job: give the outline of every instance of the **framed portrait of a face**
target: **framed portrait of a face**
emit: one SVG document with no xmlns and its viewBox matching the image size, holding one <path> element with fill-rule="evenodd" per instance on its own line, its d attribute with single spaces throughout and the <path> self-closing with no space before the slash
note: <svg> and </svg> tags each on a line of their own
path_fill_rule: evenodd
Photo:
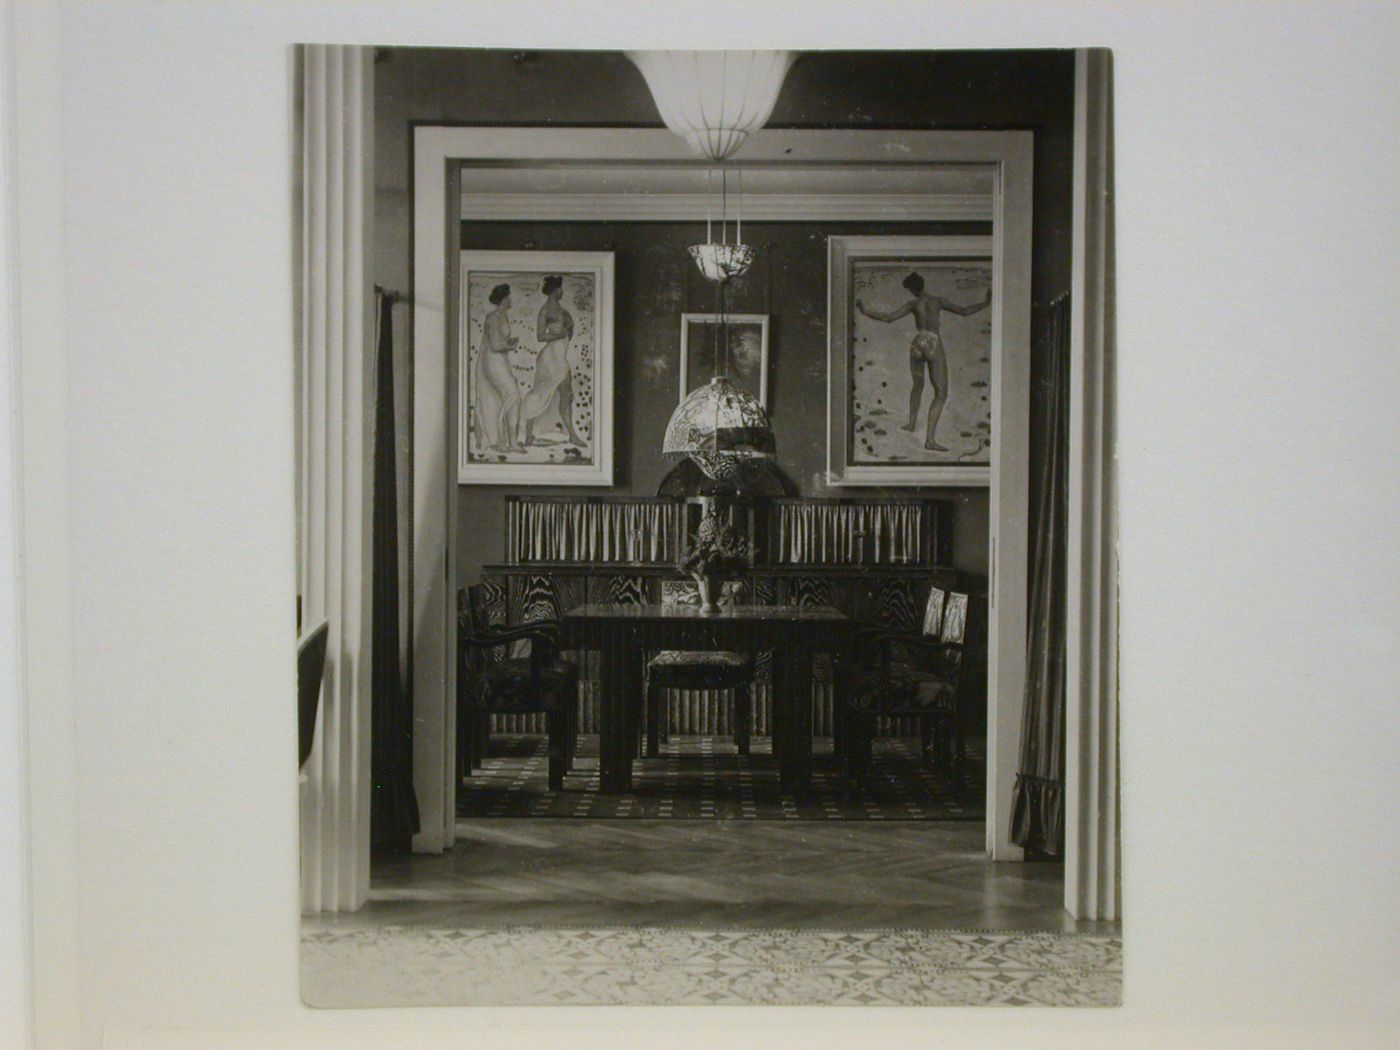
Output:
<svg viewBox="0 0 1400 1050">
<path fill-rule="evenodd" d="M 459 262 L 459 381 L 458 482 L 471 484 L 612 485 L 613 319 L 614 260 L 611 252 L 462 251 Z"/>
<path fill-rule="evenodd" d="M 836 485 L 988 485 L 993 443 L 993 246 L 991 237 L 831 237 L 829 243 L 829 480 Z"/>
<path fill-rule="evenodd" d="M 767 409 L 769 344 L 769 316 L 765 314 L 726 314 L 722 325 L 718 314 L 683 313 L 681 323 L 679 398 L 683 400 L 688 393 L 707 383 L 716 372 L 717 360 L 735 386 L 754 397 Z"/>
</svg>

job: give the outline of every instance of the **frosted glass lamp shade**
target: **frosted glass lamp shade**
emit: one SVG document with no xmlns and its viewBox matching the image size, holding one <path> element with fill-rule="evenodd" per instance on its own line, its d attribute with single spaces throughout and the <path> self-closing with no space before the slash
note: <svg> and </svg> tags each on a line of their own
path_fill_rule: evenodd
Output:
<svg viewBox="0 0 1400 1050">
<path fill-rule="evenodd" d="M 718 162 L 727 159 L 741 146 L 749 134 L 763 126 L 771 114 L 784 79 L 797 53 L 790 51 L 628 51 L 627 55 L 643 74 L 665 125 L 683 138 L 696 153 Z"/>
</svg>

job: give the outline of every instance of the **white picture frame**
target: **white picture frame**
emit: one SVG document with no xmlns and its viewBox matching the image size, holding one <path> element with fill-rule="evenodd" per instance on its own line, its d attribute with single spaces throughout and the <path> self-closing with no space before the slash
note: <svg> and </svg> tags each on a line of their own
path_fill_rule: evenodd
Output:
<svg viewBox="0 0 1400 1050">
<path fill-rule="evenodd" d="M 769 314 L 724 314 L 724 321 L 730 332 L 729 356 L 727 373 L 736 386 L 757 398 L 764 409 L 768 409 L 769 343 Z M 679 379 L 679 400 L 683 399 L 713 374 L 713 366 L 708 339 L 704 346 L 696 346 L 698 340 L 692 339 L 692 331 L 703 336 L 706 326 L 719 325 L 720 315 L 713 313 L 687 313 L 681 315 Z M 757 361 L 745 362 L 742 348 L 749 341 L 744 337 L 755 330 L 759 345 Z"/>
<path fill-rule="evenodd" d="M 463 250 L 458 254 L 457 297 L 458 430 L 457 477 L 458 484 L 605 486 L 613 485 L 613 306 L 615 271 L 613 252 Z M 568 339 L 542 341 L 545 278 L 558 276 L 561 282 L 557 308 L 569 319 Z M 485 358 L 487 318 L 497 333 L 508 332 L 512 349 L 499 351 L 499 358 Z M 509 286 L 511 307 L 503 320 L 491 298 L 493 288 Z M 507 367 L 487 370 L 493 360 Z"/>
<path fill-rule="evenodd" d="M 999 268 L 993 236 L 833 236 L 828 239 L 828 484 L 835 486 L 988 486 L 999 428 L 997 380 L 1006 296 L 996 294 Z M 932 283 L 940 272 L 976 275 L 977 291 L 955 292 L 944 300 L 957 307 L 976 306 L 984 288 L 993 296 L 982 317 L 941 314 L 942 344 L 953 391 L 943 411 L 936 440 L 948 443 L 944 452 L 925 452 L 928 414 L 933 397 L 932 366 L 928 366 L 913 432 L 902 425 L 911 393 L 913 319 L 906 316 L 889 329 L 856 309 L 865 269 L 917 272 Z M 887 378 L 886 404 L 862 406 L 860 386 L 871 368 L 878 368 L 882 379 Z M 909 291 L 881 289 L 874 294 L 886 301 L 871 302 L 872 311 L 897 307 L 910 298 Z M 858 361 L 856 347 L 878 332 L 891 344 Z M 889 449 L 871 446 L 870 433 L 878 434 Z M 878 428 L 868 413 L 875 411 L 884 417 Z"/>
</svg>

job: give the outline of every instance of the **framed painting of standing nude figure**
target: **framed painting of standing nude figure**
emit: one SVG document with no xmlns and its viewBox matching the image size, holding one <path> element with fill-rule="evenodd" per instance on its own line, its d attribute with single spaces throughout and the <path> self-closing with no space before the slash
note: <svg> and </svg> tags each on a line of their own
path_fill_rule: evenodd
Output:
<svg viewBox="0 0 1400 1050">
<path fill-rule="evenodd" d="M 835 485 L 988 485 L 993 432 L 993 245 L 991 237 L 894 237 L 829 237 L 829 360 L 828 481 Z"/>
<path fill-rule="evenodd" d="M 459 258 L 458 303 L 459 329 L 458 482 L 469 484 L 612 485 L 613 321 L 614 261 L 611 252 L 462 251 Z"/>
</svg>

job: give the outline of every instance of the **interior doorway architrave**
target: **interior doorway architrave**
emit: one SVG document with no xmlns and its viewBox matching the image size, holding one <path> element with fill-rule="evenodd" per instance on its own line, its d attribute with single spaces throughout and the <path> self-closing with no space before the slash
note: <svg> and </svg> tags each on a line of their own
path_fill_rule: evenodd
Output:
<svg viewBox="0 0 1400 1050">
<path fill-rule="evenodd" d="M 413 259 L 413 446 L 412 671 L 415 709 L 414 778 L 424 828 L 413 840 L 417 852 L 449 849 L 453 841 L 455 705 L 454 598 L 456 522 L 456 399 L 453 299 L 461 193 L 459 173 L 465 163 L 532 167 L 577 163 L 700 164 L 671 132 L 658 129 L 563 129 L 433 126 L 414 128 Z M 1008 305 L 994 314 L 992 368 L 994 451 L 990 485 L 987 848 L 994 860 L 1020 860 L 1021 849 L 1010 841 L 1010 817 L 1024 698 L 1026 618 L 1032 170 L 1033 137 L 1030 131 L 875 132 L 766 129 L 745 147 L 745 163 L 820 165 L 988 166 L 995 173 L 988 215 L 993 224 L 994 294 Z"/>
</svg>

